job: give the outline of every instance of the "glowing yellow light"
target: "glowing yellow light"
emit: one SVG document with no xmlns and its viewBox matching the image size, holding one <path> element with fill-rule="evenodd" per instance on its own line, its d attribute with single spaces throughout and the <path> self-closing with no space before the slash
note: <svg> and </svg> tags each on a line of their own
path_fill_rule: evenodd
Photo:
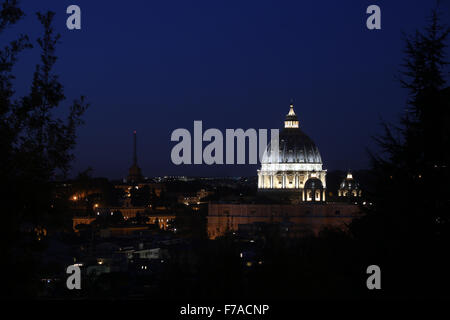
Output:
<svg viewBox="0 0 450 320">
<path fill-rule="evenodd" d="M 295 113 L 293 108 L 293 104 L 290 104 L 290 109 L 288 115 L 291 116 L 295 116 Z"/>
<path fill-rule="evenodd" d="M 297 121 L 285 121 L 285 128 L 299 128 L 299 122 Z"/>
<path fill-rule="evenodd" d="M 74 195 L 72 198 L 75 202 L 78 198 L 77 197 L 77 196 Z"/>
</svg>

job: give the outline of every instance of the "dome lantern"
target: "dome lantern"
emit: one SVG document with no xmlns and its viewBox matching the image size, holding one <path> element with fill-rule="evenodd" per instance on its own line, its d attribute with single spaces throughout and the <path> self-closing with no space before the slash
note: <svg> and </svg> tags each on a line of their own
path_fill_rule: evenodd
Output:
<svg viewBox="0 0 450 320">
<path fill-rule="evenodd" d="M 285 122 L 285 128 L 299 128 L 299 122 L 297 117 L 294 111 L 294 107 L 292 102 L 290 105 L 290 109 L 286 117 Z"/>
</svg>

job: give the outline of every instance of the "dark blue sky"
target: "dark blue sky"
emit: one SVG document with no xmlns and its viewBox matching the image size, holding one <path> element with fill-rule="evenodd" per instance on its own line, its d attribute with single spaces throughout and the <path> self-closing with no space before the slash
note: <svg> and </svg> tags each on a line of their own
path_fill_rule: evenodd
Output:
<svg viewBox="0 0 450 320">
<path fill-rule="evenodd" d="M 122 1 L 62 0 L 21 0 L 27 16 L 15 29 L 29 33 L 34 40 L 41 32 L 33 12 L 48 10 L 56 11 L 55 27 L 62 37 L 56 70 L 65 86 L 67 98 L 72 99 L 81 94 L 86 95 L 91 105 L 85 116 L 86 124 L 80 128 L 73 173 L 79 172 L 89 166 L 93 166 L 95 175 L 116 178 L 125 177 L 132 158 L 132 130 L 137 129 L 139 140 L 139 163 L 145 176 L 166 175 L 256 175 L 256 166 L 176 166 L 171 164 L 170 151 L 174 144 L 170 140 L 170 133 L 177 128 L 193 129 L 193 120 L 202 120 L 204 128 L 272 128 L 281 127 L 292 97 L 303 130 L 318 144 L 326 169 L 366 168 L 368 164 L 365 148 L 372 145 L 370 136 L 379 132 L 380 118 L 394 121 L 405 106 L 406 93 L 394 79 L 402 59 L 402 31 L 409 33 L 423 26 L 435 1 L 330 1 L 216 1 L 159 1 L 137 0 Z M 16 70 L 18 93 L 26 93 L 39 52 L 32 50 L 23 54 Z M 69 4 L 78 4 L 82 11 L 82 31 L 70 31 L 65 28 L 66 9 Z M 366 28 L 366 7 L 371 4 L 380 5 L 382 13 L 382 30 L 371 31 Z M 449 0 L 441 3 L 445 21 L 450 21 Z"/>
</svg>

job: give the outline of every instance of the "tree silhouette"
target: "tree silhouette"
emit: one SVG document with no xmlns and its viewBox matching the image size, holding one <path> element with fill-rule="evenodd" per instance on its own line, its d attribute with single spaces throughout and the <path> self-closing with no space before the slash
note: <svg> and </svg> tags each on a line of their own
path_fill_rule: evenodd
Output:
<svg viewBox="0 0 450 320">
<path fill-rule="evenodd" d="M 38 19 L 44 30 L 43 36 L 36 40 L 40 52 L 40 61 L 35 69 L 29 95 L 19 98 L 15 97 L 13 69 L 22 51 L 33 47 L 28 37 L 23 34 L 0 50 L 0 135 L 0 176 L 3 183 L 8 186 L 3 193 L 5 203 L 4 228 L 1 233 L 6 239 L 1 243 L 6 244 L 5 252 L 8 270 L 19 274 L 9 276 L 4 293 L 11 295 L 35 294 L 33 287 L 37 280 L 33 267 L 37 261 L 32 258 L 37 256 L 39 246 L 32 245 L 36 239 L 33 229 L 46 227 L 46 223 L 59 213 L 58 207 L 52 202 L 50 182 L 59 174 L 66 174 L 74 157 L 71 152 L 75 145 L 76 129 L 82 122 L 81 118 L 87 107 L 84 97 L 81 97 L 70 104 L 66 120 L 54 116 L 54 110 L 61 107 L 65 99 L 63 86 L 53 72 L 54 63 L 58 60 L 54 50 L 61 37 L 54 32 L 52 24 L 54 12 L 37 13 Z M 0 9 L 0 34 L 17 23 L 25 15 L 15 0 L 1 2 Z"/>
<path fill-rule="evenodd" d="M 444 274 L 442 255 L 443 245 L 449 238 L 449 197 L 448 193 L 449 135 L 449 90 L 446 86 L 445 72 L 447 63 L 445 59 L 445 49 L 450 29 L 440 23 L 438 9 L 432 11 L 428 27 L 423 32 L 418 31 L 412 36 L 406 37 L 405 57 L 399 77 L 400 84 L 408 90 L 409 96 L 406 109 L 398 125 L 383 124 L 384 134 L 375 138 L 382 152 L 378 155 L 371 153 L 374 182 L 374 191 L 369 196 L 374 205 L 367 213 L 365 217 L 352 223 L 351 229 L 368 255 L 368 260 L 377 261 L 387 267 L 393 284 L 392 292 L 419 295 L 432 285 L 431 278 L 424 279 L 431 274 Z"/>
</svg>

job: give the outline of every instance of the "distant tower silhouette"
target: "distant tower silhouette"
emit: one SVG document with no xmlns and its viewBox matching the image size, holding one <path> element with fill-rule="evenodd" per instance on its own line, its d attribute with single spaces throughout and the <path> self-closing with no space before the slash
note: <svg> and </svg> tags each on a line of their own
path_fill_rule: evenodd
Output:
<svg viewBox="0 0 450 320">
<path fill-rule="evenodd" d="M 133 153 L 133 163 L 129 170 L 128 181 L 128 183 L 137 183 L 142 181 L 143 179 L 141 172 L 141 170 L 138 165 L 137 162 L 137 135 L 135 130 L 133 133 L 134 144 Z"/>
</svg>

